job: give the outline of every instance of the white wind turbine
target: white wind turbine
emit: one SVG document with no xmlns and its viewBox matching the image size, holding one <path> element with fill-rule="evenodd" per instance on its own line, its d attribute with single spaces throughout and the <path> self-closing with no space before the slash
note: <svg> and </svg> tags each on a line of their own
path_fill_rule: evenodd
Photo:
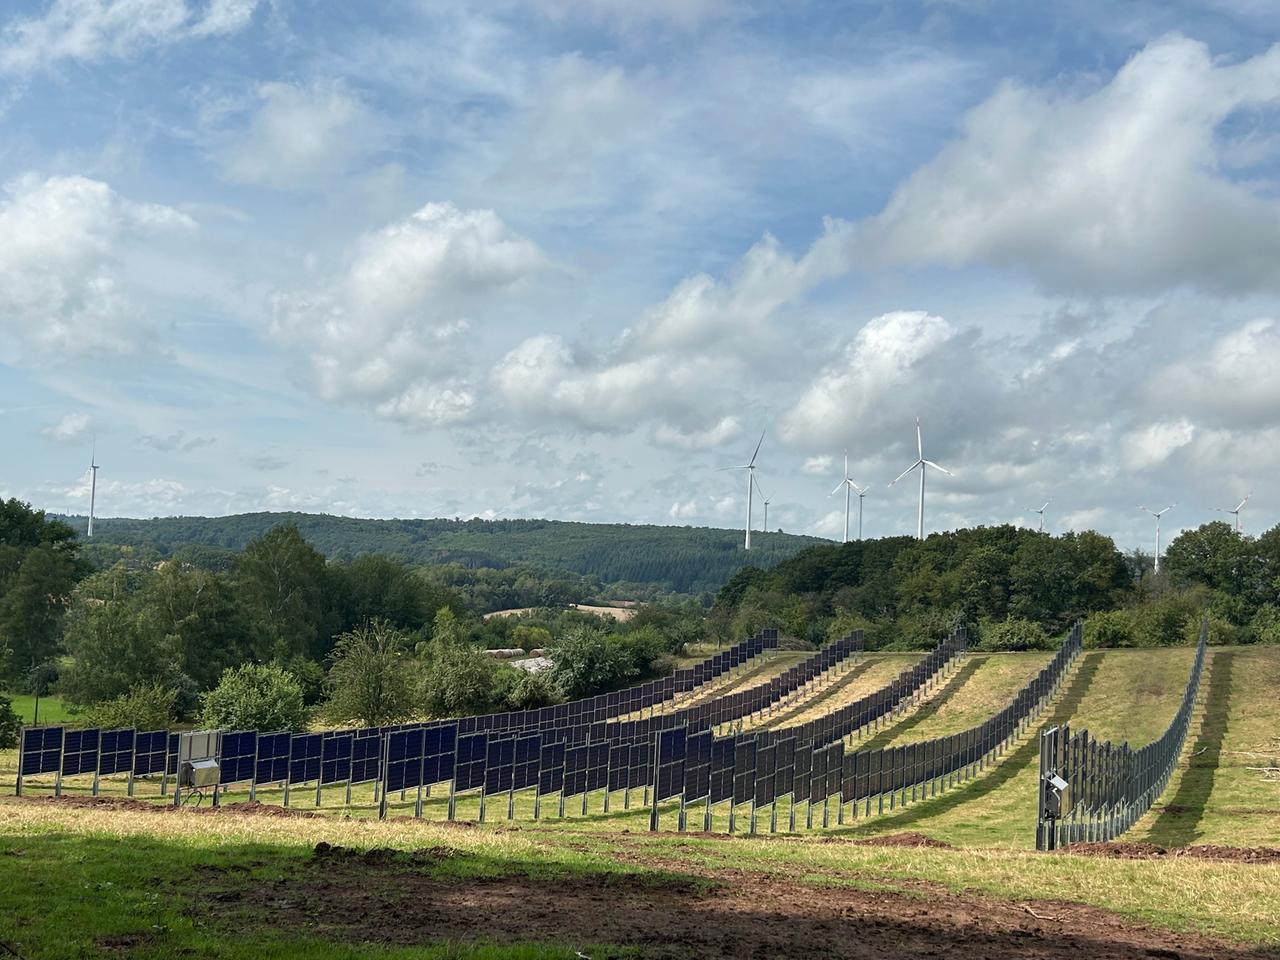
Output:
<svg viewBox="0 0 1280 960">
<path fill-rule="evenodd" d="M 1039 523 L 1039 532 L 1044 532 L 1044 515 L 1047 508 L 1052 502 L 1052 498 L 1050 498 L 1039 509 L 1029 508 L 1031 512 L 1038 514 L 1040 518 Z"/>
<path fill-rule="evenodd" d="M 757 480 L 755 485 L 757 490 L 760 494 L 762 499 L 764 508 L 763 527 L 763 532 L 768 532 L 768 508 L 771 501 L 764 493 Z M 754 473 L 752 476 L 754 481 Z"/>
<path fill-rule="evenodd" d="M 1140 508 L 1154 517 L 1156 521 L 1156 532 L 1154 565 L 1154 573 L 1158 574 L 1160 566 L 1161 542 L 1161 519 L 1163 515 L 1176 506 L 1176 502 L 1159 511 L 1153 511 L 1143 505 Z"/>
<path fill-rule="evenodd" d="M 923 457 L 923 448 L 921 427 L 919 418 L 916 418 L 918 450 L 918 459 L 893 481 L 888 486 L 892 486 L 905 477 L 913 470 L 918 468 L 920 472 L 919 485 L 918 524 L 918 539 L 924 539 L 924 502 L 926 473 L 928 467 L 932 467 L 950 476 L 955 477 L 950 471 L 938 464 Z"/>
<path fill-rule="evenodd" d="M 1214 508 L 1218 511 L 1234 516 L 1235 532 L 1240 534 L 1240 513 L 1251 497 L 1252 492 L 1239 503 L 1235 509 Z"/>
<path fill-rule="evenodd" d="M 766 432 L 762 432 L 760 439 L 748 464 L 721 468 L 718 470 L 746 470 L 748 475 L 748 499 L 745 532 L 744 549 L 750 550 L 751 544 L 753 506 L 753 496 L 756 485 L 754 474 L 756 460 Z"/>
<path fill-rule="evenodd" d="M 91 461 L 91 499 L 87 531 L 87 537 L 91 538 L 93 534 L 96 500 L 96 476 L 99 468 L 96 462 L 96 440 L 92 446 Z"/>
<path fill-rule="evenodd" d="M 858 540 L 862 540 L 863 501 L 869 487 L 860 487 L 849 477 L 847 451 L 846 449 L 844 457 L 844 478 L 833 490 L 830 495 L 834 495 L 844 487 L 845 493 L 845 517 L 843 542 L 847 543 L 849 539 L 849 531 L 851 500 L 851 492 L 856 492 L 858 496 L 859 507 L 858 522 Z"/>
</svg>

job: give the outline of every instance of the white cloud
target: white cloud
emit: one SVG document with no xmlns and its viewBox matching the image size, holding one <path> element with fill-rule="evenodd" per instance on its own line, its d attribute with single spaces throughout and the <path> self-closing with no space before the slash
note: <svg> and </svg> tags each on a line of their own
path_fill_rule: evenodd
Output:
<svg viewBox="0 0 1280 960">
<path fill-rule="evenodd" d="M 801 468 L 804 473 L 816 476 L 822 476 L 830 474 L 833 470 L 834 458 L 829 455 L 818 455 L 806 458 Z"/>
<path fill-rule="evenodd" d="M 685 501 L 673 503 L 668 512 L 669 517 L 676 520 L 687 520 L 698 515 L 699 511 L 698 504 L 696 499 L 690 499 Z"/>
<path fill-rule="evenodd" d="M 496 295 L 543 268 L 547 260 L 534 242 L 514 232 L 491 210 L 461 210 L 449 203 L 429 203 L 405 219 L 362 237 L 340 278 L 312 292 L 275 294 L 268 330 L 273 339 L 304 357 L 305 382 L 325 400 L 363 402 L 383 417 L 417 424 L 442 424 L 464 419 L 477 401 L 461 370 L 471 323 L 464 314 L 482 313 Z"/>
<path fill-rule="evenodd" d="M 92 419 L 88 414 L 81 412 L 73 412 L 65 415 L 56 423 L 44 429 L 42 434 L 60 442 L 69 442 L 81 439 L 86 433 L 92 424 Z"/>
<path fill-rule="evenodd" d="M 96 61 L 127 58 L 153 48 L 180 41 L 236 33 L 248 25 L 257 6 L 257 0 L 211 0 L 192 4 L 184 0 L 54 0 L 44 16 L 13 20 L 4 26 L 0 50 L 0 72 L 20 73 L 45 68 L 65 60 Z"/>
<path fill-rule="evenodd" d="M 1189 284 L 1217 292 L 1277 286 L 1276 260 L 1280 257 L 1280 205 L 1267 185 L 1232 180 L 1223 174 L 1221 155 L 1233 142 L 1222 126 L 1231 116 L 1280 103 L 1280 46 L 1236 64 L 1216 63 L 1203 43 L 1173 36 L 1153 42 L 1133 57 L 1105 86 L 1088 92 L 1055 93 L 1007 82 L 963 120 L 963 135 L 901 185 L 881 215 L 864 226 L 861 243 L 866 256 L 899 263 L 987 264 L 1026 271 L 1049 289 L 1080 293 L 1146 292 Z"/>
<path fill-rule="evenodd" d="M 221 154 L 228 178 L 239 182 L 263 184 L 282 189 L 305 188 L 346 171 L 355 160 L 379 148 L 382 138 L 380 123 L 370 108 L 342 81 L 315 82 L 308 85 L 274 82 L 260 84 L 257 91 L 260 103 L 244 132 Z"/>
<path fill-rule="evenodd" d="M 1268 317 L 1251 321 L 1222 335 L 1205 351 L 1172 364 L 1152 377 L 1150 392 L 1155 403 L 1167 409 L 1186 411 L 1189 415 L 1223 425 L 1246 426 L 1274 425 L 1280 422 L 1280 325 Z"/>
<path fill-rule="evenodd" d="M 646 23 L 662 23 L 691 31 L 707 22 L 724 17 L 731 11 L 731 5 L 725 0 L 648 0 L 639 4 L 631 0 L 534 0 L 533 6 L 549 17 L 559 20 L 573 20 L 586 17 L 609 26 L 629 28 Z"/>
<path fill-rule="evenodd" d="M 876 317 L 865 325 L 845 347 L 839 360 L 823 369 L 782 420 L 784 436 L 792 442 L 838 443 L 863 419 L 876 413 L 890 392 L 918 378 L 920 364 L 957 335 L 955 328 L 943 318 L 920 311 L 897 311 Z M 925 399 L 913 388 L 913 401 L 920 405 Z"/>
<path fill-rule="evenodd" d="M 0 332 L 27 352 L 46 357 L 63 357 L 93 353 L 124 354 L 134 352 L 154 323 L 146 311 L 132 303 L 122 284 L 121 261 L 130 245 L 155 234 L 194 229 L 194 222 L 187 216 L 166 206 L 131 202 L 119 196 L 107 184 L 79 176 L 40 178 L 29 175 L 6 186 L 7 198 L 0 199 Z"/>
<path fill-rule="evenodd" d="M 839 271 L 847 227 L 838 221 L 827 221 L 822 236 L 798 259 L 785 252 L 768 234 L 746 252 L 723 281 L 702 273 L 682 280 L 664 301 L 645 313 L 634 326 L 624 331 L 612 350 L 601 356 L 573 348 L 557 335 L 532 336 L 508 353 L 493 371 L 494 382 L 512 407 L 527 415 L 559 418 L 577 427 L 608 432 L 626 431 L 649 420 L 659 421 L 654 438 L 679 448 L 699 445 L 688 438 L 728 440 L 739 425 L 724 409 L 730 402 L 739 403 L 752 365 L 765 373 L 774 368 L 786 345 L 771 321 L 783 307 L 798 302 L 819 283 Z"/>
<path fill-rule="evenodd" d="M 1156 423 L 1131 431 L 1122 438 L 1121 444 L 1129 467 L 1133 470 L 1141 470 L 1162 463 L 1180 449 L 1191 443 L 1196 433 L 1195 425 L 1185 419 Z"/>
<path fill-rule="evenodd" d="M 653 440 L 659 445 L 675 449 L 696 450 L 719 446 L 738 436 L 741 431 L 738 419 L 732 416 L 726 416 L 705 430 L 684 431 L 667 423 L 660 424 L 654 429 Z"/>
</svg>

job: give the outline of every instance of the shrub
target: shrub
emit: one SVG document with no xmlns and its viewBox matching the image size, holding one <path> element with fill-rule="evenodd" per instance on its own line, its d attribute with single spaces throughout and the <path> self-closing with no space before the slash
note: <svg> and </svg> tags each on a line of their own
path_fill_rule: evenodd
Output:
<svg viewBox="0 0 1280 960">
<path fill-rule="evenodd" d="M 1268 602 L 1260 607 L 1249 624 L 1248 631 L 1252 642 L 1262 644 L 1280 644 L 1280 608 Z"/>
<path fill-rule="evenodd" d="M 1087 618 L 1084 625 L 1084 644 L 1086 648 L 1122 648 L 1135 646 L 1135 632 L 1132 611 L 1125 609 L 1096 612 Z"/>
<path fill-rule="evenodd" d="M 179 692 L 177 688 L 159 681 L 136 683 L 126 694 L 92 705 L 83 712 L 82 718 L 86 723 L 106 729 L 134 728 L 140 730 L 168 729 L 176 720 L 176 708 Z"/>
<path fill-rule="evenodd" d="M 296 677 L 276 664 L 246 664 L 224 671 L 217 687 L 202 697 L 201 725 L 212 728 L 259 730 L 298 730 L 305 727 L 307 718 L 302 689 Z"/>
<path fill-rule="evenodd" d="M 415 703 L 414 679 L 415 665 L 406 654 L 408 635 L 380 619 L 338 636 L 332 656 L 333 662 L 328 679 L 331 695 L 324 712 L 335 722 L 354 721 L 366 726 L 379 726 L 403 721 L 413 714 Z"/>
<path fill-rule="evenodd" d="M 1002 621 L 984 621 L 980 624 L 979 639 L 976 649 L 990 651 L 1013 651 L 1046 650 L 1055 648 L 1057 644 L 1038 623 L 1011 616 Z"/>
<path fill-rule="evenodd" d="M 11 699 L 0 694 L 0 748 L 9 749 L 18 746 L 19 731 L 22 724 L 21 719 L 13 708 Z"/>
<path fill-rule="evenodd" d="M 500 694 L 497 670 L 513 669 L 460 642 L 446 642 L 437 638 L 424 645 L 425 660 L 419 690 L 421 707 L 431 716 L 439 717 L 491 712 L 499 707 Z"/>
</svg>

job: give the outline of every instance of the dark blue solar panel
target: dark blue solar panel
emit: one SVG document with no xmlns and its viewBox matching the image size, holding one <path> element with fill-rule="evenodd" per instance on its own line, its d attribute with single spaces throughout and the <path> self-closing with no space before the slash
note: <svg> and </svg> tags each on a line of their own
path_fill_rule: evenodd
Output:
<svg viewBox="0 0 1280 960">
<path fill-rule="evenodd" d="M 289 753 L 292 736 L 286 732 L 274 733 L 260 733 L 257 738 L 257 760 L 254 781 L 259 784 L 281 783 L 288 779 L 289 771 Z"/>
<path fill-rule="evenodd" d="M 255 779 L 255 758 L 258 736 L 256 731 L 238 731 L 225 733 L 221 736 L 220 780 L 223 785 L 245 782 Z"/>
<path fill-rule="evenodd" d="M 658 741 L 657 780 L 655 786 L 657 800 L 664 800 L 678 795 L 684 784 L 684 766 L 687 750 L 687 729 L 681 727 L 659 733 Z"/>
<path fill-rule="evenodd" d="M 562 740 L 550 743 L 544 742 L 541 749 L 540 766 L 538 785 L 538 793 L 543 794 L 559 792 L 563 788 L 565 753 L 565 745 Z"/>
<path fill-rule="evenodd" d="M 180 735 L 176 733 L 167 733 L 166 744 L 167 753 L 165 766 L 167 771 L 170 775 L 176 775 L 178 766 L 178 753 L 179 749 Z"/>
<path fill-rule="evenodd" d="M 82 730 L 67 730 L 65 735 L 62 760 L 62 775 L 69 776 L 92 773 L 97 770 L 99 751 L 100 728 L 93 728 Z"/>
<path fill-rule="evenodd" d="M 516 743 L 515 768 L 513 780 L 514 789 L 521 790 L 538 785 L 539 780 L 542 740 L 541 735 L 522 736 Z"/>
<path fill-rule="evenodd" d="M 429 785 L 454 779 L 454 767 L 457 744 L 457 724 L 450 724 L 428 729 L 425 733 L 423 783 Z"/>
<path fill-rule="evenodd" d="M 587 768 L 589 753 L 587 745 L 567 747 L 564 752 L 564 770 L 562 790 L 566 796 L 572 796 L 584 793 L 586 789 L 587 775 Z"/>
<path fill-rule="evenodd" d="M 57 773 L 61 766 L 61 756 L 64 727 L 42 727 L 40 728 L 28 728 L 23 731 L 20 770 L 23 777 L 47 773 Z"/>
<path fill-rule="evenodd" d="M 456 790 L 460 791 L 478 788 L 484 785 L 487 748 L 487 734 L 478 733 L 465 736 L 459 735 L 457 739 L 457 747 L 454 777 Z"/>
<path fill-rule="evenodd" d="M 397 791 L 419 786 L 421 782 L 425 731 L 419 729 L 395 731 L 389 734 L 386 743 L 386 759 L 384 773 L 384 782 L 387 791 Z"/>
<path fill-rule="evenodd" d="M 164 772 L 167 752 L 168 731 L 146 731 L 136 733 L 133 771 L 136 776 L 145 776 Z"/>
<path fill-rule="evenodd" d="M 733 793 L 733 782 L 736 741 L 731 737 L 713 739 L 712 744 L 710 781 L 711 779 L 710 795 L 712 803 L 732 798 Z"/>
<path fill-rule="evenodd" d="M 514 775 L 515 740 L 511 738 L 489 739 L 487 750 L 485 777 L 485 789 L 487 793 L 500 793 L 513 789 Z"/>
<path fill-rule="evenodd" d="M 353 783 L 365 783 L 378 779 L 381 768 L 381 747 L 383 740 L 382 730 L 374 729 L 357 731 L 353 741 L 351 768 L 351 779 Z"/>
<path fill-rule="evenodd" d="M 99 766 L 99 774 L 106 775 L 131 772 L 133 765 L 133 757 L 136 733 L 133 729 L 103 731 L 101 735 Z"/>
<path fill-rule="evenodd" d="M 322 747 L 323 735 L 318 734 L 292 734 L 290 740 L 290 756 L 288 770 L 288 779 L 290 784 L 300 784 L 318 780 L 322 761 Z"/>
<path fill-rule="evenodd" d="M 321 784 L 343 783 L 351 778 L 354 739 L 355 735 L 353 731 L 334 731 L 324 735 L 322 750 Z"/>
</svg>

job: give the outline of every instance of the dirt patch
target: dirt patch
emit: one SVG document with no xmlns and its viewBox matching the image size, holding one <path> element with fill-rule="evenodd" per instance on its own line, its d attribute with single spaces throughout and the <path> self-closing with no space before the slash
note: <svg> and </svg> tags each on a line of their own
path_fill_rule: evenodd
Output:
<svg viewBox="0 0 1280 960">
<path fill-rule="evenodd" d="M 309 935 L 356 943 L 419 945 L 442 942 L 549 942 L 577 947 L 600 942 L 630 948 L 650 960 L 802 957 L 835 960 L 930 956 L 1003 960 L 1075 960 L 1081 956 L 1103 960 L 1134 960 L 1156 956 L 1201 960 L 1258 960 L 1267 955 L 1234 949 L 1200 937 L 1149 930 L 1100 909 L 1073 904 L 1032 902 L 1015 904 L 933 887 L 917 893 L 874 892 L 844 887 L 818 888 L 800 881 L 732 870 L 719 873 L 714 888 L 699 878 L 663 873 L 600 873 L 537 877 L 523 875 L 459 876 L 413 864 L 415 855 L 434 862 L 442 848 L 403 852 L 324 847 L 287 878 L 255 885 L 237 878 L 209 879 L 190 908 L 200 922 L 224 924 L 242 930 L 258 927 L 306 930 Z"/>
<path fill-rule="evenodd" d="M 904 832 L 867 839 L 847 840 L 836 837 L 827 838 L 824 842 L 840 842 L 858 846 L 910 848 L 956 849 L 951 844 L 923 834 L 912 832 Z"/>
<path fill-rule="evenodd" d="M 156 803 L 124 797 L 93 796 L 71 796 L 55 797 L 47 796 L 40 798 L 29 798 L 27 802 L 74 807 L 84 807 L 100 809 L 124 810 L 164 815 L 189 814 L 223 816 L 287 818 L 312 818 L 324 815 L 309 811 L 296 810 L 252 801 L 245 801 L 223 804 L 217 807 L 189 804 L 177 808 L 170 803 Z"/>
<path fill-rule="evenodd" d="M 1271 864 L 1280 862 L 1280 848 L 1239 848 L 1215 845 L 1196 845 L 1183 848 L 1166 848 L 1152 843 L 1074 843 L 1061 848 L 1062 852 L 1088 856 L 1095 856 L 1119 859 L 1148 860 L 1186 858 L 1243 863 Z"/>
<path fill-rule="evenodd" d="M 448 846 L 431 846 L 408 851 L 385 848 L 374 848 L 362 850 L 333 845 L 323 841 L 316 844 L 313 853 L 313 860 L 332 862 L 343 861 L 356 861 L 371 866 L 424 865 L 453 859 L 463 855 L 460 851 Z"/>
</svg>

